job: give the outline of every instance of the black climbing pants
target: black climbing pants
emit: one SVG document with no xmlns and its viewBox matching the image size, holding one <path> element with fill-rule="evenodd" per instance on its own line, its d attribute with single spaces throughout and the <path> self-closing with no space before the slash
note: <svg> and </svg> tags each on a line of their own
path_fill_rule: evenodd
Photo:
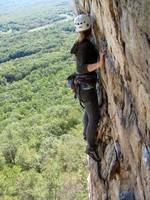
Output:
<svg viewBox="0 0 150 200">
<path fill-rule="evenodd" d="M 84 116 L 83 117 L 84 129 L 83 134 L 85 139 L 87 140 L 88 144 L 88 148 L 91 149 L 95 149 L 96 145 L 97 137 L 97 132 L 98 134 L 97 128 L 100 116 L 99 115 L 99 109 L 98 102 L 97 93 L 95 88 L 88 90 L 81 90 L 80 93 L 80 97 L 79 95 L 80 100 L 83 104 L 85 108 Z"/>
</svg>

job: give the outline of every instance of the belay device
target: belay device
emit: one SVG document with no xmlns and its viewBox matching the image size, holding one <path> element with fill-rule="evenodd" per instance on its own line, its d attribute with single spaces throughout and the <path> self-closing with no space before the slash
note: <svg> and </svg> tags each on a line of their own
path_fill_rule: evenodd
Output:
<svg viewBox="0 0 150 200">
<path fill-rule="evenodd" d="M 74 73 L 75 74 L 71 74 L 71 75 L 67 77 L 67 86 L 72 89 L 75 94 L 76 97 L 76 91 L 77 87 L 75 81 L 76 83 L 75 77 L 76 79 L 76 74 Z"/>
</svg>

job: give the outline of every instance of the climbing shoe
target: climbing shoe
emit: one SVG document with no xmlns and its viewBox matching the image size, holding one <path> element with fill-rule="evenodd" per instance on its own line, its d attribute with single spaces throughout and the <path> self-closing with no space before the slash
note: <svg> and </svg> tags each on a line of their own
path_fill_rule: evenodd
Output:
<svg viewBox="0 0 150 200">
<path fill-rule="evenodd" d="M 98 162 L 102 161 L 101 160 L 96 149 L 86 149 L 86 152 L 89 156 L 90 157 L 95 161 Z"/>
<path fill-rule="evenodd" d="M 86 142 L 87 140 L 87 138 L 85 134 L 83 132 L 83 138 Z"/>
</svg>

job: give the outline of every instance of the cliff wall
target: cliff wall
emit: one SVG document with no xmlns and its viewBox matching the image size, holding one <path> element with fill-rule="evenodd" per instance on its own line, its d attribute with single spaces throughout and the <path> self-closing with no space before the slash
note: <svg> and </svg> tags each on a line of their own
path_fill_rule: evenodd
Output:
<svg viewBox="0 0 150 200">
<path fill-rule="evenodd" d="M 80 0 L 76 0 L 75 3 L 78 14 L 82 12 L 92 14 L 94 21 L 94 32 L 96 44 L 99 46 L 105 45 L 107 42 L 108 50 L 105 66 L 101 71 L 102 93 L 102 104 L 100 109 L 101 115 L 99 126 L 99 153 L 101 157 L 101 162 L 98 166 L 94 161 L 89 160 L 89 165 L 90 173 L 88 179 L 89 196 L 91 200 L 150 200 L 150 0 Z"/>
</svg>

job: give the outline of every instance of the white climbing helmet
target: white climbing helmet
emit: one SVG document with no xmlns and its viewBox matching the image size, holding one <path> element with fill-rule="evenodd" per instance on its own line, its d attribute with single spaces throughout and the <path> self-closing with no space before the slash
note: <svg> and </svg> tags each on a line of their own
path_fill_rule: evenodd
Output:
<svg viewBox="0 0 150 200">
<path fill-rule="evenodd" d="M 74 20 L 75 28 L 76 28 L 76 32 L 81 32 L 89 29 L 90 27 L 91 29 L 92 22 L 91 24 L 91 20 L 89 16 L 85 14 L 81 14 L 77 16 Z"/>
</svg>

